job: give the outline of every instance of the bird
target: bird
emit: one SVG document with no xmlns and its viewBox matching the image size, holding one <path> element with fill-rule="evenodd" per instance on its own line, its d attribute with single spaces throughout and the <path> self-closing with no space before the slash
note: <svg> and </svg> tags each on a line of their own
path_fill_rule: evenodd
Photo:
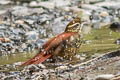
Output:
<svg viewBox="0 0 120 80">
<path fill-rule="evenodd" d="M 77 54 L 75 53 L 78 53 L 80 47 L 82 42 L 81 37 L 82 39 L 81 34 L 81 32 L 84 24 L 85 22 L 86 21 L 81 21 L 83 20 L 79 17 L 75 17 L 73 20 L 68 23 L 64 31 L 65 32 L 63 32 L 59 34 L 55 37 L 50 38 L 45 44 L 44 43 L 42 47 L 39 52 L 39 53 L 32 58 L 22 64 L 21 66 L 26 66 L 32 64 L 38 64 L 42 63 L 48 59 L 53 58 L 51 59 L 56 60 L 58 56 L 59 57 L 63 59 L 70 60 L 71 60 L 76 57 L 73 57 Z"/>
</svg>

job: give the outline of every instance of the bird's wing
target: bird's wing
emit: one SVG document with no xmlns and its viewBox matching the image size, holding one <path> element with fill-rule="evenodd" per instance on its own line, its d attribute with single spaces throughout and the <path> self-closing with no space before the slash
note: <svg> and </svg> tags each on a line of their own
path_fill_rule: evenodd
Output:
<svg viewBox="0 0 120 80">
<path fill-rule="evenodd" d="M 52 53 L 50 53 L 50 49 L 57 46 L 67 39 L 72 35 L 77 34 L 75 33 L 71 33 L 73 32 L 68 33 L 64 32 L 60 34 L 56 37 L 54 38 L 53 38 L 48 41 L 43 45 L 44 49 L 43 51 L 38 54 L 34 57 L 27 61 L 23 64 L 21 65 L 23 66 L 33 64 L 38 64 L 44 62 L 44 61 L 52 56 Z"/>
<path fill-rule="evenodd" d="M 44 49 L 56 38 L 54 37 L 50 38 L 45 44 L 43 44 L 42 48 Z"/>
</svg>

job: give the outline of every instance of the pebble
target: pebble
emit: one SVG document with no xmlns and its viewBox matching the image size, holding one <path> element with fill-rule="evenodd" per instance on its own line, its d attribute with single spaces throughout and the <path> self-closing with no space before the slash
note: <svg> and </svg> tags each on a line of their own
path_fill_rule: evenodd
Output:
<svg viewBox="0 0 120 80">
<path fill-rule="evenodd" d="M 120 39 L 118 39 L 114 42 L 119 45 L 120 45 Z"/>
</svg>

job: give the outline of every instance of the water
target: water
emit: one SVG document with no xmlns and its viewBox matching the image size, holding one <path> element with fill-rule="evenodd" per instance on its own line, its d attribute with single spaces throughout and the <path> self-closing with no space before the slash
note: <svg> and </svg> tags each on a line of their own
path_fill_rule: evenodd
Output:
<svg viewBox="0 0 120 80">
<path fill-rule="evenodd" d="M 35 51 L 31 53 L 21 53 L 13 54 L 5 56 L 0 56 L 0 65 L 9 64 L 11 64 L 17 62 L 24 62 L 29 59 L 35 55 L 36 55 L 37 51 Z"/>
</svg>

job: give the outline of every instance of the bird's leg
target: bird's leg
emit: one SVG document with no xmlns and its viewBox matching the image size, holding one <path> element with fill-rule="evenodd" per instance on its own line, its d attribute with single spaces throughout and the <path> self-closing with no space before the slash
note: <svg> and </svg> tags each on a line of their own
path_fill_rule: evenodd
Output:
<svg viewBox="0 0 120 80">
<path fill-rule="evenodd" d="M 52 62 L 54 62 L 58 61 L 57 55 L 58 57 L 60 53 L 59 53 L 62 49 L 63 48 L 62 44 L 58 46 L 57 47 L 53 53 L 52 56 Z"/>
</svg>

